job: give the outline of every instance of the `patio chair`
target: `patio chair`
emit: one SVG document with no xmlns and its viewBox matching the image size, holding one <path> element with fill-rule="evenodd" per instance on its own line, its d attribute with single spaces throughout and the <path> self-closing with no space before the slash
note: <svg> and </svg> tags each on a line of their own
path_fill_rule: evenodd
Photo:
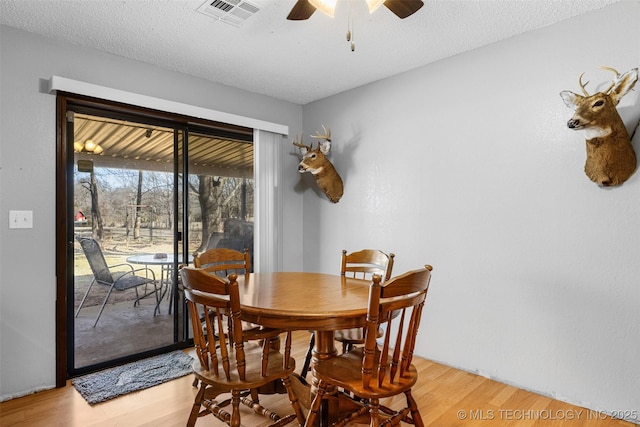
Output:
<svg viewBox="0 0 640 427">
<path fill-rule="evenodd" d="M 134 307 L 139 305 L 141 299 L 154 294 L 156 298 L 156 305 L 154 311 L 154 316 L 159 312 L 159 291 L 154 271 L 146 267 L 136 269 L 131 265 L 127 263 L 116 264 L 109 266 L 105 259 L 101 248 L 98 242 L 92 238 L 77 237 L 92 271 L 94 277 L 86 291 L 74 317 L 77 317 L 85 302 L 88 295 L 91 290 L 94 283 L 110 287 L 101 306 L 93 326 L 95 327 L 113 290 L 120 291 L 124 291 L 130 289 L 135 289 L 136 297 L 134 303 Z M 139 296 L 138 287 L 153 284 L 154 290 Z M 122 272 L 112 273 L 111 269 L 118 267 L 126 267 L 126 271 Z M 136 275 L 141 272 L 145 275 Z"/>
</svg>

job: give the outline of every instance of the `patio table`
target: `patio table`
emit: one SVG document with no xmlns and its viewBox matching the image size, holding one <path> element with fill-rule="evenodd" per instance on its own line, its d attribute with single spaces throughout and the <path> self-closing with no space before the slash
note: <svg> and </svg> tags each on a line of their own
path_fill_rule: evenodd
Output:
<svg viewBox="0 0 640 427">
<path fill-rule="evenodd" d="M 139 254 L 127 257 L 126 262 L 133 264 L 139 264 L 147 266 L 160 266 L 161 270 L 160 281 L 160 285 L 163 290 L 160 297 L 160 301 L 162 301 L 171 286 L 173 291 L 169 293 L 169 314 L 171 314 L 171 298 L 174 294 L 174 287 L 170 280 L 172 272 L 176 262 L 174 254 L 171 253 L 167 254 Z M 188 260 L 189 264 L 193 262 L 193 255 L 189 255 Z M 181 262 L 182 258 L 182 254 L 178 254 L 178 262 Z"/>
</svg>

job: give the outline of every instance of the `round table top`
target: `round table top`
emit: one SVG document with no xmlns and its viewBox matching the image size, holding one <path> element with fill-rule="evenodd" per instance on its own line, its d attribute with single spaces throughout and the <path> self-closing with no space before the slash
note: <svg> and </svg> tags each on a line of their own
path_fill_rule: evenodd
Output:
<svg viewBox="0 0 640 427">
<path fill-rule="evenodd" d="M 370 281 L 328 274 L 304 272 L 278 272 L 274 273 L 252 273 L 247 276 L 241 274 L 238 278 L 243 319 L 268 327 L 288 329 L 333 330 L 364 326 L 366 319 Z"/>
</svg>

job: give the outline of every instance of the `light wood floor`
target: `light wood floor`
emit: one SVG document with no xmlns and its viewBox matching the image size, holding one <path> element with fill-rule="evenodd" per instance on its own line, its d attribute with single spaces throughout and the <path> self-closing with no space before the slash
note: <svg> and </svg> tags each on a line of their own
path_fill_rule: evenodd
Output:
<svg viewBox="0 0 640 427">
<path fill-rule="evenodd" d="M 413 391 L 426 425 L 433 427 L 452 427 L 456 426 L 475 427 L 527 427 L 532 426 L 553 427 L 638 427 L 634 424 L 614 419 L 592 411 L 528 392 L 475 375 L 423 359 L 418 358 L 413 360 L 419 371 L 419 384 Z M 62 426 L 66 427 L 113 426 L 185 426 L 196 392 L 190 375 L 161 385 L 93 406 L 89 406 L 69 382 L 64 388 L 50 390 L 0 403 L 0 426 Z M 282 414 L 291 413 L 287 398 L 281 395 L 261 397 L 261 402 L 266 406 Z M 301 331 L 294 334 L 294 356 L 301 367 L 308 340 L 308 332 Z M 242 425 L 248 427 L 261 427 L 269 424 L 263 418 L 253 414 L 248 408 L 243 408 Z M 223 426 L 224 424 L 210 416 L 198 419 L 197 426 Z"/>
</svg>

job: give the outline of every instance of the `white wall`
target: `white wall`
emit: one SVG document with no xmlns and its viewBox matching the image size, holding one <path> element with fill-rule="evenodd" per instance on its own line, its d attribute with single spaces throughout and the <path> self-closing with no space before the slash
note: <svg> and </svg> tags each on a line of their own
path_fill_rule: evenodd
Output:
<svg viewBox="0 0 640 427">
<path fill-rule="evenodd" d="M 640 171 L 619 189 L 601 189 L 584 175 L 585 145 L 582 134 L 568 130 L 565 124 L 572 114 L 558 95 L 561 90 L 579 91 L 578 75 L 585 70 L 592 89 L 612 76 L 596 67 L 606 65 L 625 71 L 640 66 L 640 1 L 626 1 L 610 7 L 304 106 L 303 121 L 306 134 L 330 125 L 332 131 L 334 163 L 345 181 L 345 195 L 335 206 L 314 190 L 312 179 L 304 178 L 304 226 L 305 270 L 335 272 L 339 267 L 339 250 L 372 247 L 397 253 L 394 274 L 432 263 L 433 275 L 417 354 L 597 410 L 614 411 L 640 411 Z M 629 127 L 640 119 L 639 88 L 625 97 L 618 108 Z M 633 143 L 640 158 L 640 130 Z"/>
<path fill-rule="evenodd" d="M 55 265 L 55 213 L 56 127 L 55 96 L 45 92 L 43 81 L 55 75 L 122 90 L 286 125 L 292 133 L 300 133 L 302 121 L 302 106 L 238 90 L 107 54 L 53 41 L 2 25 L 0 29 L 0 308 L 0 400 L 55 386 L 55 296 L 56 288 Z M 284 193 L 292 195 L 284 198 L 284 269 L 301 269 L 302 198 L 291 191 L 299 178 L 296 173 L 283 176 Z M 34 228 L 26 230 L 8 230 L 8 210 L 33 210 Z M 295 167 L 296 160 L 285 151 L 283 165 L 285 170 Z"/>
</svg>

